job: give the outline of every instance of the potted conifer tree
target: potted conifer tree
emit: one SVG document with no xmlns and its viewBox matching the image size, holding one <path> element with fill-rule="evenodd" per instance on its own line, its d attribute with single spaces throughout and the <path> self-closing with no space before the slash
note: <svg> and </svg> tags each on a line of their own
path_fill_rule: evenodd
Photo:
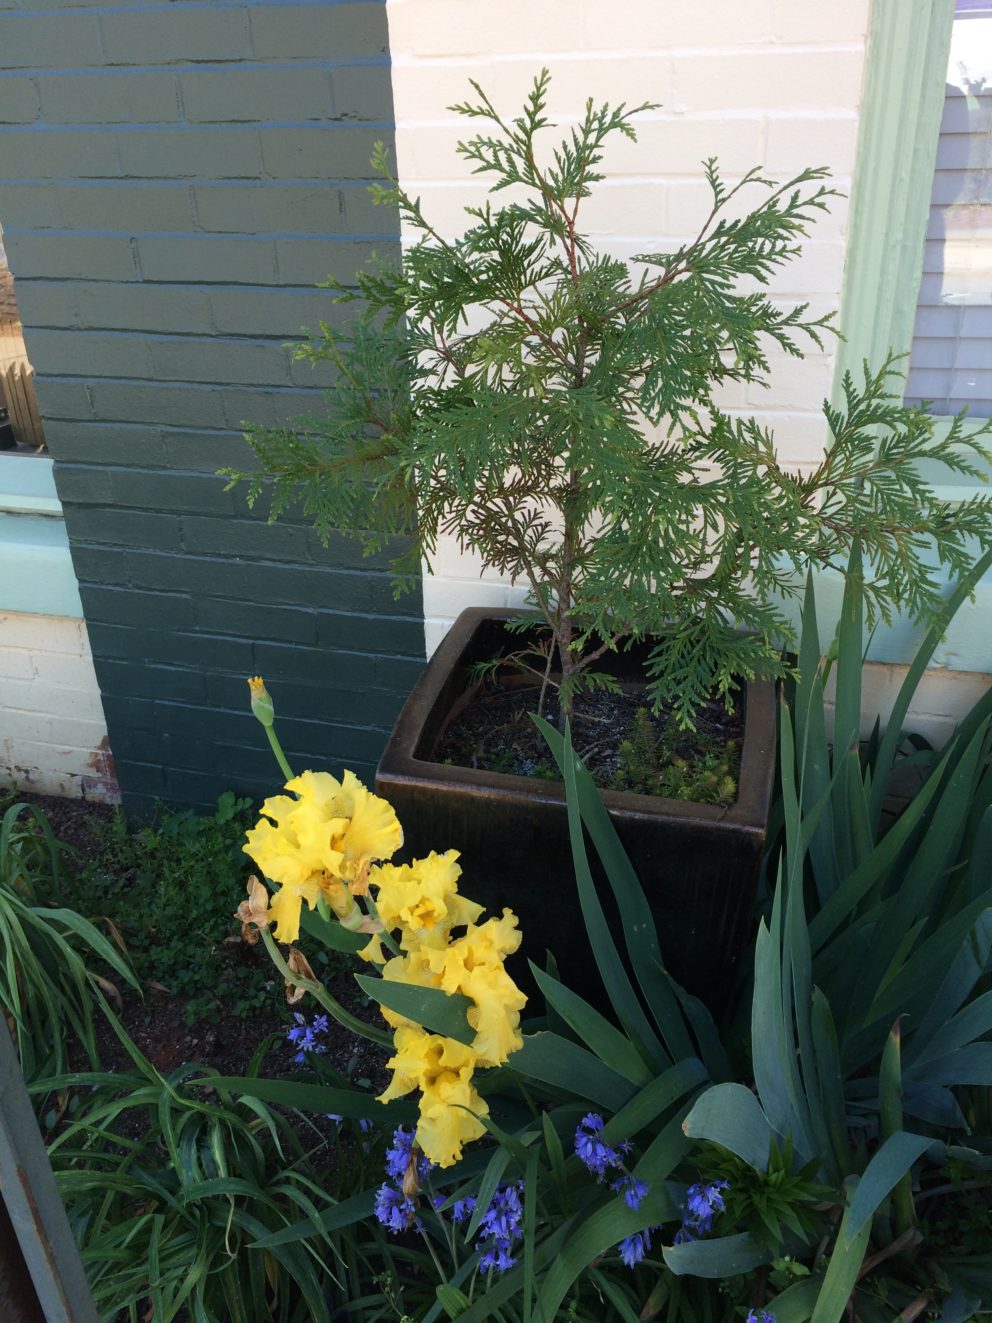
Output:
<svg viewBox="0 0 992 1323">
<path fill-rule="evenodd" d="M 673 252 L 645 253 L 632 265 L 596 251 L 581 229 L 582 204 L 598 181 L 605 144 L 616 133 L 633 139 L 636 108 L 587 105 L 582 120 L 547 151 L 546 70 L 515 119 L 504 118 L 476 83 L 477 100 L 454 108 L 481 126 L 458 150 L 491 184 L 492 202 L 467 210 L 468 226 L 459 238 L 446 239 L 391 177 L 384 148 L 374 154 L 376 202 L 399 210 L 413 242 L 398 270 L 374 263 L 336 300 L 355 304 L 356 318 L 345 330 L 327 326 L 296 350 L 297 358 L 331 362 L 337 373 L 325 417 L 247 433 L 260 465 L 250 474 L 250 500 L 270 488 L 273 518 L 300 496 L 319 532 L 350 531 L 371 550 L 398 545 L 397 587 L 414 580 L 442 534 L 454 534 L 488 566 L 527 585 L 535 630 L 529 645 L 543 655 L 563 722 L 582 690 L 615 688 L 640 678 L 647 703 L 688 727 L 705 699 L 746 690 L 746 729 L 736 800 L 728 807 L 607 791 L 605 799 L 659 913 L 666 958 L 679 981 L 705 996 L 726 986 L 749 916 L 771 794 L 775 719 L 773 688 L 790 628 L 783 602 L 810 564 L 843 566 L 855 540 L 872 572 L 863 585 L 870 610 L 924 613 L 939 599 L 927 549 L 958 573 L 968 561 L 968 540 L 989 531 L 987 502 L 947 508 L 916 472 L 923 457 L 972 474 L 984 440 L 956 425 L 941 438 L 924 412 L 903 407 L 889 390 L 893 361 L 846 383 L 844 405 L 825 409 L 830 445 L 812 473 L 784 470 L 767 429 L 719 406 L 721 386 L 766 381 L 769 346 L 800 356 L 806 343 L 820 344 L 828 320 L 772 301 L 765 287 L 833 196 L 819 168 L 777 185 L 753 171 L 729 187 L 711 159 L 704 167 L 713 202 L 696 237 Z M 512 903 L 526 929 L 554 940 L 560 961 L 582 926 L 543 883 L 566 852 L 564 797 L 561 785 L 439 763 L 433 751 L 462 689 L 464 661 L 484 662 L 500 645 L 505 622 L 479 611 L 466 613 L 440 648 L 402 716 L 380 766 L 377 785 L 406 823 L 414 853 L 441 839 L 461 849 L 488 906 Z"/>
</svg>

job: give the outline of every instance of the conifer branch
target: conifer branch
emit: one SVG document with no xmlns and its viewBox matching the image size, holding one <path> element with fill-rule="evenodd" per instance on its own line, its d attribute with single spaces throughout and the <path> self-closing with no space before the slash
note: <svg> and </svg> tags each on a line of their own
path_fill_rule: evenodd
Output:
<svg viewBox="0 0 992 1323">
<path fill-rule="evenodd" d="M 393 177 L 384 146 L 376 146 L 374 201 L 397 210 L 416 239 L 404 252 L 402 270 L 371 264 L 334 297 L 359 313 L 346 328 L 326 323 L 295 351 L 297 358 L 331 365 L 334 377 L 323 416 L 247 431 L 257 468 L 226 473 L 231 482 L 247 481 L 250 504 L 267 492 L 275 519 L 298 500 L 324 540 L 335 528 L 356 536 L 370 555 L 392 551 L 398 588 L 411 584 L 444 533 L 477 552 L 485 565 L 523 581 L 551 636 L 546 655 L 558 663 L 563 707 L 596 660 L 629 641 L 651 639 L 651 693 L 690 725 L 694 708 L 713 691 L 730 695 L 740 677 L 778 674 L 789 625 L 782 600 L 800 590 L 808 564 L 845 566 L 851 543 L 860 542 L 870 574 L 862 586 L 870 619 L 903 609 L 925 618 L 939 610 L 942 589 L 933 561 L 957 575 L 969 564 L 974 539 L 990 539 L 992 499 L 945 502 L 927 475 L 929 465 L 976 480 L 987 476 L 991 423 L 974 430 L 959 417 L 941 434 L 928 414 L 902 404 L 900 364 L 893 358 L 843 382 L 842 403 L 823 405 L 829 446 L 813 473 L 790 472 L 778 459 L 770 431 L 720 408 L 718 390 L 727 382 L 767 383 L 771 349 L 797 356 L 832 330 L 830 318 L 772 304 L 767 288 L 834 194 L 815 167 L 777 185 L 753 169 L 728 186 L 711 158 L 702 166 L 713 198 L 693 239 L 673 253 L 644 254 L 636 260 L 656 270 L 634 278 L 626 263 L 596 252 L 579 227 L 580 204 L 600 180 L 605 146 L 617 134 L 635 138 L 634 117 L 651 106 L 593 106 L 547 150 L 549 74 L 539 74 L 519 116 L 505 119 L 476 83 L 477 101 L 454 108 L 484 126 L 458 150 L 490 183 L 490 202 L 467 209 L 467 227 L 459 237 L 445 239 Z M 764 191 L 755 206 L 734 218 L 729 208 L 756 189 Z"/>
</svg>

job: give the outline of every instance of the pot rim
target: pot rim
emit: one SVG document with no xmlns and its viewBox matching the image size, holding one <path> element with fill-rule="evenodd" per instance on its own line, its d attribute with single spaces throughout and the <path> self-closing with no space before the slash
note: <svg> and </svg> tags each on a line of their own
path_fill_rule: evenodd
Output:
<svg viewBox="0 0 992 1323">
<path fill-rule="evenodd" d="M 428 663 L 402 709 L 377 767 L 376 783 L 422 784 L 426 779 L 449 791 L 555 805 L 565 804 L 564 783 L 444 764 L 414 755 L 429 718 L 435 712 L 449 679 L 479 628 L 487 621 L 503 621 L 530 616 L 540 621 L 540 614 L 512 608 L 470 607 L 461 612 Z M 775 769 L 777 720 L 776 681 L 748 681 L 744 732 L 737 799 L 729 807 L 624 791 L 600 790 L 602 801 L 611 812 L 634 818 L 688 818 L 764 835 Z"/>
</svg>

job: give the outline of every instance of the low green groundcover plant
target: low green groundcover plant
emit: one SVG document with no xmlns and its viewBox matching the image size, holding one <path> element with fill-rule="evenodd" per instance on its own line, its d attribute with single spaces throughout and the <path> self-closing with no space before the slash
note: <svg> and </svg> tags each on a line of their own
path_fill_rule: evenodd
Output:
<svg viewBox="0 0 992 1323">
<path fill-rule="evenodd" d="M 677 751 L 682 732 L 670 725 L 659 738 L 647 708 L 638 708 L 630 737 L 619 744 L 618 751 L 620 766 L 613 784 L 614 789 L 706 803 L 732 804 L 736 797 L 740 758 L 738 742 L 697 733 L 698 747 L 686 758 Z"/>
<path fill-rule="evenodd" d="M 220 796 L 214 814 L 202 814 L 160 806 L 153 821 L 133 830 L 120 810 L 108 824 L 92 824 L 93 846 L 88 858 L 77 857 L 61 872 L 60 895 L 93 920 L 109 919 L 142 984 L 155 983 L 186 1000 L 189 1018 L 216 1018 L 220 1013 L 250 1015 L 270 1001 L 267 986 L 272 973 L 250 958 L 232 940 L 238 932 L 231 913 L 243 888 L 248 869 L 242 848 L 251 802 L 228 791 Z"/>
<path fill-rule="evenodd" d="M 262 1249 L 258 1240 L 320 1213 L 334 1195 L 346 1197 L 362 1172 L 361 1157 L 291 1114 L 248 1095 L 236 1098 L 216 1086 L 216 1072 L 190 1064 L 163 1075 L 137 1050 L 105 1003 L 104 1008 L 132 1061 L 130 1071 L 60 1075 L 35 1087 L 72 1094 L 77 1104 L 49 1139 L 49 1154 L 101 1318 L 109 1322 L 187 1318 L 205 1323 L 308 1323 L 330 1317 L 328 1299 L 346 1274 L 371 1278 L 382 1269 L 374 1233 L 362 1247 L 343 1246 L 331 1232 L 280 1248 Z"/>
</svg>

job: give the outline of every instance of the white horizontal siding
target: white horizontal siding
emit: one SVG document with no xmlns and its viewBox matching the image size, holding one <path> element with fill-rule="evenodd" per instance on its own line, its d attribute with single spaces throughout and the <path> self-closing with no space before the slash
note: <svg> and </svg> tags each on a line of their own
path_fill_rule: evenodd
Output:
<svg viewBox="0 0 992 1323">
<path fill-rule="evenodd" d="M 912 400 L 929 400 L 934 413 L 951 414 L 966 408 L 974 416 L 992 416 L 992 85 L 992 15 L 959 0 L 951 49 L 916 320 L 906 395 Z"/>
</svg>

